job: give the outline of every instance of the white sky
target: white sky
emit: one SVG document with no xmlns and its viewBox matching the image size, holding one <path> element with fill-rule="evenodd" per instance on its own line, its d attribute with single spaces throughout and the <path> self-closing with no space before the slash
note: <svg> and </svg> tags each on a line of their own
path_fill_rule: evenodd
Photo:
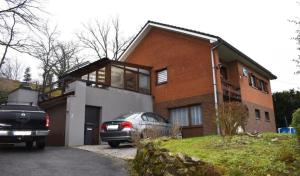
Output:
<svg viewBox="0 0 300 176">
<path fill-rule="evenodd" d="M 300 89 L 300 75 L 295 75 L 296 67 L 292 59 L 297 58 L 296 43 L 291 39 L 295 34 L 296 26 L 287 21 L 296 17 L 300 17 L 300 7 L 295 0 L 225 0 L 187 0 L 183 1 L 173 0 L 152 0 L 150 1 L 140 0 L 49 0 L 44 5 L 46 11 L 50 13 L 48 17 L 50 22 L 57 25 L 62 35 L 62 39 L 71 40 L 75 38 L 75 33 L 80 31 L 81 24 L 95 19 L 106 20 L 119 16 L 122 31 L 124 36 L 130 36 L 135 35 L 144 24 L 149 20 L 151 20 L 201 31 L 222 37 L 225 40 L 278 76 L 277 80 L 271 81 L 273 92 L 295 88 Z M 38 77 L 37 71 L 38 63 L 36 60 L 22 56 L 24 65 L 32 67 L 34 78 Z"/>
</svg>

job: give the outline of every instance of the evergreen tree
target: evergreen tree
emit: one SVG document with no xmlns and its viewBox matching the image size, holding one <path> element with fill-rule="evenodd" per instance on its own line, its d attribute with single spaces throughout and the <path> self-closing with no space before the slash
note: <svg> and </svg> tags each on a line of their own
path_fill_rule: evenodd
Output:
<svg viewBox="0 0 300 176">
<path fill-rule="evenodd" d="M 31 72 L 30 74 L 31 70 L 30 67 L 27 67 L 25 70 L 24 74 L 24 78 L 23 81 L 28 83 L 29 82 L 32 80 L 31 77 Z"/>
</svg>

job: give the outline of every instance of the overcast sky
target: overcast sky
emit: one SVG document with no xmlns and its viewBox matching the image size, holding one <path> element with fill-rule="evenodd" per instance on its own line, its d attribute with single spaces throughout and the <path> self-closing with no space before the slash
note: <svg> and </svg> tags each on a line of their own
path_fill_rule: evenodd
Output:
<svg viewBox="0 0 300 176">
<path fill-rule="evenodd" d="M 296 67 L 292 59 L 297 58 L 296 43 L 291 39 L 295 34 L 296 26 L 287 20 L 300 16 L 300 7 L 295 0 L 216 0 L 187 0 L 183 1 L 171 0 L 153 0 L 149 1 L 137 0 L 54 0 L 48 0 L 48 2 L 43 4 L 45 10 L 49 12 L 48 18 L 51 23 L 58 25 L 58 29 L 61 31 L 62 39 L 67 40 L 71 40 L 75 38 L 75 33 L 81 29 L 81 24 L 95 19 L 104 20 L 112 19 L 118 16 L 121 23 L 121 27 L 124 36 L 131 36 L 137 33 L 147 20 L 151 20 L 196 30 L 216 35 L 221 37 L 247 55 L 279 77 L 278 79 L 271 82 L 273 92 L 295 88 L 300 89 L 300 75 L 295 75 Z M 33 59 L 26 57 L 22 57 L 22 64 L 33 67 L 34 78 L 37 78 L 37 71 L 38 63 Z"/>
</svg>

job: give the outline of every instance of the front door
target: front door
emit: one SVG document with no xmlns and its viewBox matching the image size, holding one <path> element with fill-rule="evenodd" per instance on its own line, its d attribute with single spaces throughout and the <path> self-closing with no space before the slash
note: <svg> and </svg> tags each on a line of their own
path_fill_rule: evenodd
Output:
<svg viewBox="0 0 300 176">
<path fill-rule="evenodd" d="M 90 106 L 86 106 L 85 109 L 85 117 L 84 140 L 84 144 L 87 145 L 98 145 L 99 143 L 99 127 L 101 119 L 101 109 L 100 107 Z"/>
</svg>

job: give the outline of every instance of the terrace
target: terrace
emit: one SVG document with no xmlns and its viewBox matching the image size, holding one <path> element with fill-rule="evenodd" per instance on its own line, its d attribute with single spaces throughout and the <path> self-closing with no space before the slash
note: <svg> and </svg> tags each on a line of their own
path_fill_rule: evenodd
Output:
<svg viewBox="0 0 300 176">
<path fill-rule="evenodd" d="M 66 89 L 70 83 L 77 81 L 85 82 L 87 86 L 104 89 L 110 87 L 132 91 L 144 94 L 151 94 L 151 87 L 150 83 L 151 71 L 151 67 L 110 60 L 108 59 L 101 59 L 90 64 L 82 67 L 76 70 L 70 72 L 61 77 L 58 81 L 46 86 L 40 91 L 39 96 L 39 102 L 43 102 L 67 94 Z"/>
</svg>

